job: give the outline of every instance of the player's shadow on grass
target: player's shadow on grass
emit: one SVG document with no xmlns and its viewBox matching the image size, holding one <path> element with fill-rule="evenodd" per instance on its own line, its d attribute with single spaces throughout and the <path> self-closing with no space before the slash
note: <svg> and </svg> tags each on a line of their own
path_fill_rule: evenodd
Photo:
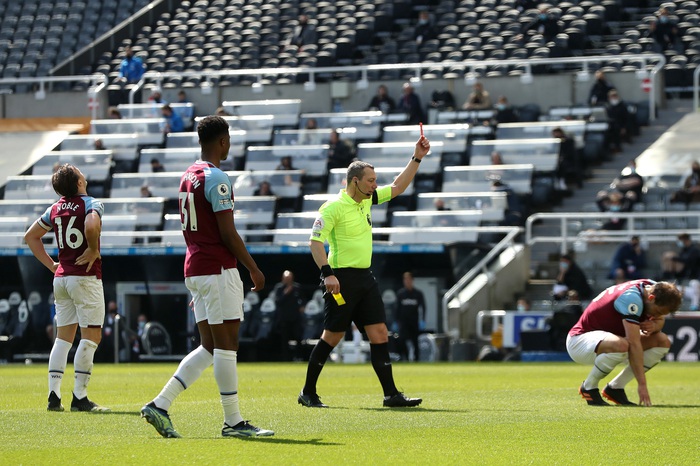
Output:
<svg viewBox="0 0 700 466">
<path fill-rule="evenodd" d="M 128 415 L 141 416 L 140 412 L 128 411 L 111 411 L 107 412 L 87 412 L 84 414 L 93 415 Z"/>
<path fill-rule="evenodd" d="M 317 439 L 301 440 L 285 438 L 269 437 L 246 437 L 244 438 L 239 438 L 239 440 L 266 443 L 288 444 L 291 445 L 303 445 L 326 446 L 343 446 L 346 444 L 334 442 L 327 442 L 322 439 Z"/>
<path fill-rule="evenodd" d="M 470 412 L 474 410 L 465 410 L 443 409 L 428 408 L 418 407 L 396 407 L 392 408 L 384 407 L 379 407 L 375 408 L 361 408 L 359 409 L 380 412 L 394 411 L 401 412 Z"/>
<path fill-rule="evenodd" d="M 686 409 L 690 408 L 694 408 L 696 409 L 700 408 L 700 405 L 680 405 L 660 404 L 655 404 L 650 407 L 655 408 L 674 409 L 681 408 Z"/>
</svg>

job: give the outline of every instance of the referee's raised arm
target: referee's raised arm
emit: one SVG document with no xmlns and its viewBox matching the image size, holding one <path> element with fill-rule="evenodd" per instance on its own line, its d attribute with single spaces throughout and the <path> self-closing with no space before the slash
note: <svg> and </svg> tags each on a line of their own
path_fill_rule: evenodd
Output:
<svg viewBox="0 0 700 466">
<path fill-rule="evenodd" d="M 421 136 L 415 146 L 414 153 L 404 169 L 396 178 L 391 185 L 392 189 L 391 194 L 392 199 L 400 195 L 405 191 L 413 180 L 416 174 L 423 157 L 425 157 L 430 150 L 430 142 L 425 136 Z"/>
</svg>

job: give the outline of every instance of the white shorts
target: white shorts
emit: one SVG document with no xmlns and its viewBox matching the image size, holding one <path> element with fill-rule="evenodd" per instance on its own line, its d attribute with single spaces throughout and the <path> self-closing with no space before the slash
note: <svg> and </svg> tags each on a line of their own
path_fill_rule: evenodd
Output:
<svg viewBox="0 0 700 466">
<path fill-rule="evenodd" d="M 226 320 L 243 320 L 243 284 L 237 268 L 223 269 L 221 274 L 189 277 L 185 277 L 185 284 L 192 295 L 196 322 L 207 320 L 210 325 L 222 324 Z"/>
<path fill-rule="evenodd" d="M 575 362 L 583 364 L 593 364 L 597 356 L 596 349 L 599 343 L 608 336 L 613 334 L 609 332 L 599 330 L 597 331 L 592 331 L 576 336 L 567 336 L 566 345 L 567 351 L 569 355 Z"/>
<path fill-rule="evenodd" d="M 77 323 L 83 328 L 90 326 L 103 326 L 105 315 L 105 306 L 102 280 L 98 279 L 94 276 L 66 276 L 64 277 L 55 277 L 53 283 L 57 325 L 61 327 Z"/>
</svg>

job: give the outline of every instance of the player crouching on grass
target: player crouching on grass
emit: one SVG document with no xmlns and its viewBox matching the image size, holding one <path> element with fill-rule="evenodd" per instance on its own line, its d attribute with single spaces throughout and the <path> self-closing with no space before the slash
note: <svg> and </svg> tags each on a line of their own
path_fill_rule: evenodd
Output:
<svg viewBox="0 0 700 466">
<path fill-rule="evenodd" d="M 626 397 L 624 386 L 636 377 L 638 385 L 639 405 L 651 406 L 645 373 L 659 363 L 668 352 L 671 344 L 667 335 L 661 332 L 666 316 L 680 308 L 682 293 L 671 283 L 640 279 L 612 286 L 600 293 L 587 307 L 579 320 L 570 331 L 566 341 L 568 353 L 575 362 L 583 364 L 593 364 L 593 368 L 578 391 L 589 405 L 608 406 L 603 397 L 618 405 L 635 405 Z M 626 359 L 629 364 L 603 389 L 602 398 L 598 386 L 600 381 Z"/>
</svg>

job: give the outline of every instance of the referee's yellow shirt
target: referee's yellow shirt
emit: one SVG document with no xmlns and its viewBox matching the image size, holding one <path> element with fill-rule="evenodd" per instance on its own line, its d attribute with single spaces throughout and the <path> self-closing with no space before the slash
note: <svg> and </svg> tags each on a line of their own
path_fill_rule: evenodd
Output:
<svg viewBox="0 0 700 466">
<path fill-rule="evenodd" d="M 372 198 L 357 203 L 348 195 L 344 189 L 340 190 L 338 197 L 328 201 L 319 208 L 319 214 L 314 223 L 310 240 L 329 243 L 329 253 L 328 257 L 329 265 L 333 268 L 360 268 L 365 269 L 371 267 L 372 249 L 372 225 L 370 209 L 372 204 L 381 204 L 391 200 L 391 185 L 378 187 Z"/>
</svg>

